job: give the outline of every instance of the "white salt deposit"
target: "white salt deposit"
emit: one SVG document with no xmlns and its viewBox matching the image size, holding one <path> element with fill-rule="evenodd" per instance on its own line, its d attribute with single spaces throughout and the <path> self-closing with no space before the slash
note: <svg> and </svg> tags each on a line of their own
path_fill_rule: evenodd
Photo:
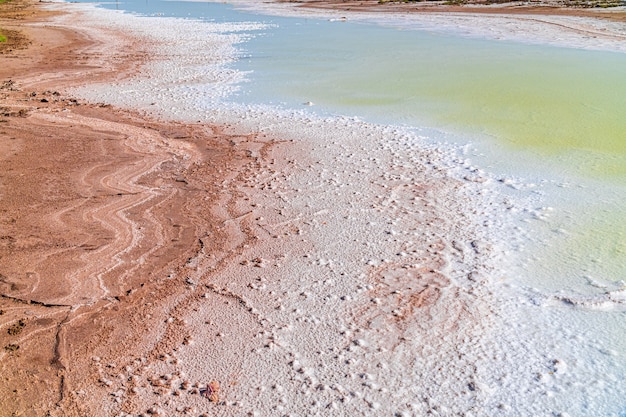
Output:
<svg viewBox="0 0 626 417">
<path fill-rule="evenodd" d="M 269 156 L 254 170 L 242 174 L 238 207 L 245 215 L 232 220 L 232 227 L 250 228 L 261 243 L 242 247 L 240 254 L 214 276 L 211 257 L 199 255 L 192 281 L 207 288 L 185 315 L 194 343 L 180 346 L 175 357 L 145 370 L 162 375 L 182 370 L 192 382 L 220 378 L 226 403 L 217 412 L 227 415 L 464 415 L 469 416 L 590 415 L 619 416 L 626 388 L 620 375 L 625 362 L 622 341 L 595 341 L 582 330 L 587 326 L 609 327 L 623 315 L 600 316 L 571 306 L 586 303 L 565 295 L 559 299 L 516 286 L 506 267 L 524 238 L 514 221 L 539 219 L 546 213 L 506 197 L 499 189 L 516 183 L 496 181 L 473 165 L 459 150 L 426 147 L 417 134 L 394 127 L 374 125 L 346 117 L 321 118 L 305 110 L 278 110 L 271 107 L 245 107 L 223 101 L 246 75 L 226 67 L 239 55 L 235 45 L 265 28 L 260 23 L 218 24 L 185 20 L 147 18 L 76 5 L 65 5 L 83 12 L 81 26 L 114 29 L 142 38 L 154 59 L 136 76 L 110 84 L 71 91 L 75 96 L 143 111 L 160 117 L 229 125 L 232 133 L 258 132 L 255 141 L 274 144 Z M 601 302 L 623 306 L 623 288 L 609 289 Z M 174 415 L 181 397 L 160 405 L 159 413 Z M 148 392 L 134 406 L 153 407 Z"/>
<path fill-rule="evenodd" d="M 239 88 L 238 84 L 244 79 L 245 73 L 228 68 L 228 64 L 234 62 L 238 57 L 237 45 L 269 26 L 259 23 L 208 23 L 199 21 L 168 18 L 159 18 L 155 24 L 155 17 L 133 16 L 118 11 L 88 8 L 84 5 L 72 5 L 65 4 L 63 8 L 72 8 L 83 11 L 85 18 L 90 20 L 94 27 L 105 31 L 119 31 L 142 39 L 142 44 L 136 47 L 141 50 L 134 52 L 148 52 L 150 61 L 142 76 L 120 81 L 114 85 L 107 84 L 106 87 L 90 93 L 91 87 L 87 87 L 81 95 L 101 101 L 134 108 L 147 109 L 154 108 L 158 112 L 182 117 L 193 102 L 200 100 L 206 103 L 216 103 L 219 99 L 229 96 Z M 62 23 L 72 26 L 73 22 L 67 21 Z"/>
</svg>

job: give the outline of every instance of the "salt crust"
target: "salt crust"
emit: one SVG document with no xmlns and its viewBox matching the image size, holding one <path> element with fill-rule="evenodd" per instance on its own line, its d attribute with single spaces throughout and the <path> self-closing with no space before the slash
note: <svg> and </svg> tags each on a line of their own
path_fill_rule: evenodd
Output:
<svg viewBox="0 0 626 417">
<path fill-rule="evenodd" d="M 64 5 L 81 13 L 80 28 L 115 29 L 143 38 L 154 59 L 137 76 L 114 83 L 71 91 L 86 99 L 141 110 L 153 116 L 230 125 L 233 133 L 258 132 L 277 144 L 271 156 L 241 187 L 242 195 L 255 203 L 255 222 L 267 233 L 260 244 L 251 246 L 209 282 L 210 293 L 185 318 L 195 341 L 179 349 L 176 362 L 153 367 L 152 372 L 184 372 L 190 380 L 204 381 L 218 376 L 237 381 L 223 392 L 228 401 L 220 413 L 224 415 L 463 415 L 470 416 L 587 415 L 590 409 L 600 415 L 618 415 L 615 403 L 624 387 L 606 382 L 616 379 L 617 358 L 602 358 L 603 348 L 568 329 L 556 335 L 549 322 L 568 323 L 562 309 L 545 310 L 540 299 L 520 297 L 506 275 L 506 263 L 520 237 L 507 213 L 514 208 L 522 212 L 531 210 L 505 198 L 496 190 L 499 184 L 452 149 L 424 148 L 417 134 L 393 127 L 377 126 L 342 117 L 322 119 L 303 111 L 276 110 L 269 107 L 244 108 L 220 101 L 234 91 L 245 75 L 226 68 L 237 56 L 236 45 L 265 26 L 257 24 L 217 25 L 186 20 L 145 18 L 78 5 Z M 190 278 L 195 283 L 204 281 L 212 267 L 209 257 L 196 259 L 198 275 Z M 586 364 L 579 359 L 585 355 L 593 359 Z M 58 24 L 76 25 L 62 18 Z"/>
</svg>

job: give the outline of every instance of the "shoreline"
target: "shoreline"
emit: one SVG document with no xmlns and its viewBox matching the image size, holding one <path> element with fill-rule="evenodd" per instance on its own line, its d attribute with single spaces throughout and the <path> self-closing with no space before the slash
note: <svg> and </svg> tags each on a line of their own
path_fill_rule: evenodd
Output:
<svg viewBox="0 0 626 417">
<path fill-rule="evenodd" d="M 353 1 L 317 0 L 306 0 L 296 1 L 274 0 L 278 3 L 282 2 L 297 3 L 303 8 L 323 9 L 353 11 L 373 11 L 387 13 L 427 13 L 431 12 L 442 13 L 462 13 L 491 14 L 559 16 L 591 17 L 619 21 L 626 21 L 626 9 L 622 7 L 608 8 L 604 9 L 560 6 L 555 2 L 546 1 L 522 3 L 500 3 L 488 4 L 470 3 L 463 5 L 448 5 L 443 2 L 405 2 Z"/>
<path fill-rule="evenodd" d="M 581 49 L 588 49 L 619 52 L 626 52 L 626 31 L 622 23 L 626 18 L 626 10 L 621 9 L 603 12 L 591 12 L 586 9 L 546 7 L 545 14 L 541 6 L 533 7 L 510 7 L 506 4 L 477 7 L 459 6 L 431 5 L 423 2 L 415 3 L 389 3 L 379 4 L 375 1 L 368 2 L 310 1 L 293 2 L 289 1 L 276 1 L 260 4 L 245 0 L 230 0 L 232 4 L 245 10 L 258 11 L 271 15 L 284 15 L 328 19 L 335 22 L 359 21 L 391 26 L 404 30 L 415 28 L 425 31 L 472 38 L 507 41 Z M 359 6 L 345 8 L 347 4 Z"/>
<path fill-rule="evenodd" d="M 221 118 L 193 108 L 199 95 L 167 85 L 171 79 L 156 80 L 161 73 L 188 80 L 186 72 L 172 72 L 165 63 L 174 55 L 180 65 L 195 68 L 193 54 L 164 37 L 158 46 L 146 30 L 153 22 L 130 17 L 104 34 L 107 13 L 82 15 L 82 35 L 71 34 L 78 28 L 68 19 L 31 27 L 59 48 L 44 60 L 51 66 L 21 75 L 5 86 L 6 135 L 17 138 L 7 154 L 13 173 L 0 178 L 14 194 L 5 210 L 14 220 L 3 250 L 2 292 L 0 324 L 17 332 L 1 342 L 21 347 L 3 352 L 0 365 L 10 381 L 0 385 L 0 394 L 16 412 L 28 406 L 57 415 L 213 415 L 265 415 L 313 410 L 372 414 L 393 408 L 400 416 L 447 410 L 455 412 L 506 400 L 504 393 L 492 401 L 489 386 L 496 381 L 485 359 L 501 353 L 489 345 L 499 315 L 488 280 L 499 253 L 482 229 L 471 229 L 483 190 L 452 178 L 445 166 L 446 156 L 400 138 L 378 145 L 359 141 L 377 132 L 378 127 L 341 118 L 320 120 L 301 115 L 265 116 L 262 111 L 241 113 L 236 125 L 201 121 Z M 555 358 L 536 355 L 524 362 L 525 370 L 560 372 Z M 161 20 L 168 33 L 196 33 L 188 24 Z M 202 395 L 212 379 L 222 385 L 215 401 Z M 80 284 L 80 292 L 57 293 L 58 283 Z M 219 70 L 202 74 L 229 82 Z M 58 8 L 80 13 L 81 6 L 62 5 Z M 201 36 L 204 42 L 220 46 L 220 40 Z M 464 394 L 451 405 L 449 392 Z M 56 88 L 73 92 L 68 96 L 54 94 Z M 44 148 L 34 145 L 48 134 Z M 28 118 L 19 118 L 21 109 L 28 110 Z"/>
</svg>

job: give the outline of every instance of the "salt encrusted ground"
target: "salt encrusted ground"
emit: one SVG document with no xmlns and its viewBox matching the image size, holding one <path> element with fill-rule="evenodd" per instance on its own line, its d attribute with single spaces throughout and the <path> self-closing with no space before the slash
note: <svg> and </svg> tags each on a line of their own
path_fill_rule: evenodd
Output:
<svg viewBox="0 0 626 417">
<path fill-rule="evenodd" d="M 486 278 L 488 267 L 479 259 L 492 251 L 468 210 L 476 210 L 470 194 L 480 192 L 474 181 L 467 186 L 447 175 L 440 152 L 421 150 L 400 132 L 343 120 L 317 120 L 295 115 L 290 117 L 260 116 L 252 111 L 236 130 L 244 129 L 247 123 L 252 131 L 276 130 L 267 140 L 258 139 L 258 147 L 273 144 L 263 155 L 253 148 L 252 155 L 259 158 L 259 167 L 239 178 L 241 199 L 230 209 L 240 214 L 224 225 L 232 229 L 229 262 L 215 270 L 215 254 L 201 251 L 188 262 L 193 271 L 187 278 L 198 299 L 180 300 L 168 322 L 181 324 L 189 335 L 185 344 L 166 353 L 176 364 L 154 363 L 135 373 L 139 382 L 130 403 L 136 411 L 147 410 L 155 403 L 168 414 L 181 404 L 197 404 L 198 398 L 182 396 L 178 401 L 154 394 L 148 381 L 160 375 L 184 373 L 191 382 L 221 380 L 228 414 L 324 413 L 328 406 L 345 415 L 381 409 L 418 414 L 459 395 L 451 410 L 461 411 L 484 406 L 475 364 L 487 348 L 490 320 L 490 290 L 480 282 Z M 179 44 L 182 31 L 211 42 L 211 37 L 197 23 L 163 20 L 176 39 L 160 36 L 159 56 L 175 47 L 175 63 L 160 59 L 146 68 L 148 74 L 112 86 L 75 90 L 76 95 L 120 105 L 156 102 L 155 109 L 168 117 L 207 118 L 188 82 L 173 83 L 169 78 L 184 77 L 197 58 L 211 54 L 226 63 L 232 56 L 216 54 L 211 45 Z M 116 22 L 140 28 L 153 24 L 150 19 L 112 16 Z M 462 362 L 454 354 L 463 343 L 485 345 L 473 351 L 469 348 Z M 218 65 L 207 81 L 207 85 L 222 76 Z M 189 91 L 181 102 L 177 89 L 178 83 Z M 97 20 L 108 26 L 100 12 Z M 111 385 L 112 393 L 123 388 Z"/>
<path fill-rule="evenodd" d="M 66 338 L 53 355 L 60 377 L 60 397 L 49 408 L 53 415 L 426 415 L 544 415 L 562 412 L 568 400 L 553 394 L 576 376 L 551 346 L 535 347 L 517 339 L 522 328 L 505 328 L 510 310 L 497 283 L 505 251 L 496 244 L 493 230 L 510 232 L 506 214 L 517 204 L 498 195 L 490 178 L 448 150 L 426 149 L 413 134 L 344 118 L 320 119 L 302 112 L 282 113 L 271 109 L 219 108 L 219 100 L 235 88 L 241 74 L 223 68 L 237 56 L 233 44 L 264 28 L 259 24 L 215 25 L 171 19 L 149 19 L 77 5 L 62 5 L 73 13 L 55 21 L 55 26 L 80 30 L 106 44 L 107 34 L 124 33 L 135 38 L 134 51 L 150 58 L 137 74 L 128 70 L 102 84 L 66 90 L 77 97 L 140 111 L 161 118 L 164 122 L 145 134 L 139 119 L 131 129 L 74 116 L 73 123 L 121 135 L 132 156 L 111 175 L 83 176 L 83 185 L 118 191 L 125 200 L 118 208 L 113 201 L 105 211 L 87 210 L 83 216 L 107 229 L 124 231 L 114 245 L 102 242 L 97 251 L 112 250 L 99 265 L 102 271 L 81 269 L 92 299 L 49 295 L 72 306 L 56 337 Z M 200 394 L 211 379 L 221 383 L 217 404 Z M 98 50 L 102 66 L 121 51 Z M 222 122 L 222 131 L 205 125 Z M 57 116 L 40 115 L 51 124 Z M 121 272 L 100 280 L 113 269 Z M 185 127 L 175 120 L 195 123 Z"/>
<path fill-rule="evenodd" d="M 228 223 L 240 247 L 217 273 L 210 253 L 203 252 L 189 261 L 195 270 L 191 277 L 195 291 L 205 299 L 184 304 L 169 320 L 183 323 L 193 342 L 167 353 L 176 363 L 144 369 L 139 380 L 183 371 L 190 381 L 221 380 L 225 399 L 224 414 L 282 415 L 307 413 L 324 415 L 331 408 L 336 415 L 373 414 L 384 410 L 405 415 L 469 413 L 480 415 L 502 415 L 558 412 L 567 405 L 565 398 L 532 400 L 559 387 L 560 381 L 537 377 L 562 372 L 565 362 L 552 347 L 534 346 L 506 328 L 505 317 L 512 313 L 493 294 L 499 271 L 493 272 L 494 263 L 503 262 L 501 248 L 491 248 L 491 230 L 506 231 L 506 214 L 515 204 L 492 193 L 489 178 L 466 163 L 454 168 L 464 173 L 453 175 L 451 156 L 418 147 L 419 139 L 401 132 L 342 119 L 319 120 L 300 111 L 283 113 L 267 108 L 214 107 L 213 100 L 233 75 L 219 66 L 233 58 L 231 54 L 215 55 L 210 45 L 221 38 L 220 29 L 191 22 L 161 21 L 175 37 L 160 36 L 159 54 L 166 57 L 173 53 L 176 61 L 159 60 L 145 68 L 143 76 L 103 88 L 75 90 L 75 94 L 120 105 L 130 105 L 159 116 L 232 124 L 233 133 L 261 132 L 268 137 L 257 144 L 271 143 L 257 169 L 244 176 L 236 220 Z M 208 81 L 173 83 L 206 54 L 217 58 Z M 152 396 L 146 383 L 142 396 L 132 399 L 137 411 L 154 403 L 167 414 L 180 402 Z M 517 29 L 534 29 L 538 22 L 514 18 Z M 128 29 L 149 26 L 151 20 L 134 18 Z M 551 25 L 543 25 L 545 38 L 552 37 Z M 264 28 L 243 24 L 243 30 Z M 179 40 L 190 37 L 189 47 Z"/>
</svg>

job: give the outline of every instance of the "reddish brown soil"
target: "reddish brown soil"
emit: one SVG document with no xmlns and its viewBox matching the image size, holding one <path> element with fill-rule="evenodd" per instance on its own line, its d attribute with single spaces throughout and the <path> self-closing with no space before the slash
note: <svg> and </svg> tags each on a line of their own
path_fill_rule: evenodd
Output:
<svg viewBox="0 0 626 417">
<path fill-rule="evenodd" d="M 13 3 L 1 16 L 0 26 L 10 39 L 0 57 L 0 416 L 29 415 L 97 415 L 92 403 L 78 397 L 77 388 L 102 384 L 101 377 L 89 370 L 95 353 L 106 363 L 115 361 L 131 350 L 149 360 L 170 344 L 180 343 L 184 336 L 174 324 L 163 329 L 164 306 L 185 303 L 185 274 L 188 261 L 201 247 L 219 254 L 229 237 L 223 226 L 237 193 L 222 181 L 233 178 L 256 161 L 246 153 L 247 137 L 232 138 L 211 126 L 159 122 L 103 105 L 82 103 L 57 92 L 68 86 L 133 71 L 144 60 L 142 55 L 115 55 L 102 66 L 103 48 L 83 34 L 53 26 L 32 26 L 32 22 L 47 20 L 51 13 L 40 10 L 36 2 Z"/>
<path fill-rule="evenodd" d="M 325 9 L 344 10 L 348 12 L 354 11 L 406 13 L 424 13 L 433 12 L 440 13 L 445 12 L 464 13 L 501 14 L 549 15 L 583 16 L 607 19 L 619 21 L 626 21 L 626 11 L 618 9 L 612 9 L 569 7 L 561 7 L 561 5 L 568 3 L 549 0 L 530 2 L 516 2 L 497 4 L 483 5 L 481 1 L 471 1 L 464 5 L 450 5 L 440 1 L 425 1 L 415 2 L 393 1 L 380 2 L 379 0 L 300 0 L 295 3 L 300 3 L 302 7 L 307 7 Z M 278 1 L 295 2 L 291 0 L 280 0 Z"/>
</svg>

